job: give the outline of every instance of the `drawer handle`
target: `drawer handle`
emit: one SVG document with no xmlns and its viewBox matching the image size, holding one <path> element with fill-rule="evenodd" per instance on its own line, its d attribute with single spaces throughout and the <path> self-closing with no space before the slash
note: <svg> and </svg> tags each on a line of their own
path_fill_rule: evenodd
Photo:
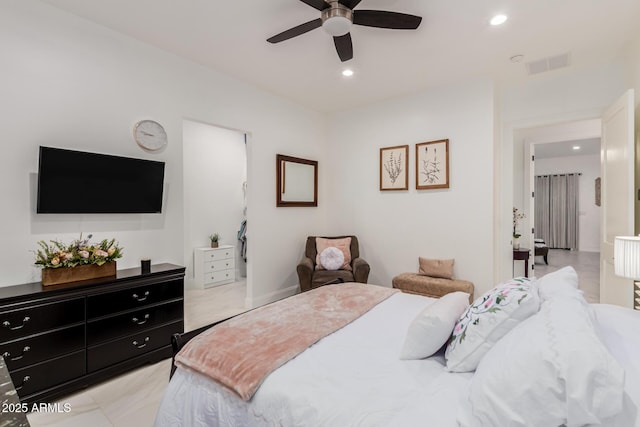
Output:
<svg viewBox="0 0 640 427">
<path fill-rule="evenodd" d="M 21 325 L 13 327 L 12 327 L 10 322 L 9 321 L 5 321 L 3 322 L 3 326 L 10 329 L 11 330 L 18 330 L 26 326 L 26 323 L 29 322 L 30 318 L 29 316 L 25 316 Z"/>
<path fill-rule="evenodd" d="M 21 359 L 26 355 L 24 354 L 30 351 L 30 347 L 29 346 L 25 346 L 23 349 L 22 354 L 18 356 L 12 357 L 11 358 L 11 354 L 9 352 L 5 352 L 2 354 L 3 358 L 7 359 L 10 361 L 16 361 Z"/>
<path fill-rule="evenodd" d="M 148 336 L 146 337 L 145 337 L 144 341 L 141 345 L 137 340 L 132 342 L 133 345 L 140 349 L 145 348 L 147 344 L 150 339 Z"/>
<path fill-rule="evenodd" d="M 23 378 L 22 383 L 20 386 L 15 387 L 15 390 L 18 391 L 22 389 L 25 386 L 27 382 L 29 382 L 31 378 L 28 375 Z"/>
<path fill-rule="evenodd" d="M 132 322 L 138 325 L 142 325 L 146 323 L 148 320 L 150 316 L 148 313 L 144 315 L 144 320 L 141 320 L 136 317 L 134 317 L 132 318 Z"/>
<path fill-rule="evenodd" d="M 149 291 L 145 291 L 144 295 L 143 297 L 139 297 L 137 293 L 135 293 L 132 295 L 132 299 L 133 298 L 139 302 L 146 301 L 150 293 Z"/>
</svg>

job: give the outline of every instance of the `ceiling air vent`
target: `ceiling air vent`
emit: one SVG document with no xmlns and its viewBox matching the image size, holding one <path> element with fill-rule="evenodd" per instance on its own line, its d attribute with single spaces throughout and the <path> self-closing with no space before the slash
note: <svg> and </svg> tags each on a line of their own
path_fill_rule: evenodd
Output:
<svg viewBox="0 0 640 427">
<path fill-rule="evenodd" d="M 567 67 L 570 63 L 570 58 L 569 53 L 559 55 L 545 58 L 535 61 L 530 62 L 525 64 L 528 74 L 532 75 L 554 70 L 561 68 Z"/>
</svg>

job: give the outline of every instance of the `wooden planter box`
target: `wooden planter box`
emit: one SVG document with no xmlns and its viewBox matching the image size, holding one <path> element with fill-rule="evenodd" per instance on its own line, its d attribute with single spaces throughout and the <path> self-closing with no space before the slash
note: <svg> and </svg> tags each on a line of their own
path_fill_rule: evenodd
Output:
<svg viewBox="0 0 640 427">
<path fill-rule="evenodd" d="M 100 266 L 93 264 L 84 265 L 75 267 L 47 268 L 42 270 L 42 284 L 46 286 L 79 281 L 103 277 L 114 276 L 116 275 L 116 262 L 109 262 Z"/>
</svg>

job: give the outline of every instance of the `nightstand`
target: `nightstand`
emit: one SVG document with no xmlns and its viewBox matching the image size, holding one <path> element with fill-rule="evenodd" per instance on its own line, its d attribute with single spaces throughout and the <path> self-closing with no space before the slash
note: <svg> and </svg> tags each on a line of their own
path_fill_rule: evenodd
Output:
<svg viewBox="0 0 640 427">
<path fill-rule="evenodd" d="M 530 249 L 526 248 L 521 248 L 517 249 L 513 249 L 513 262 L 521 260 L 524 261 L 525 265 L 525 277 L 528 277 L 528 266 L 530 255 Z"/>
</svg>

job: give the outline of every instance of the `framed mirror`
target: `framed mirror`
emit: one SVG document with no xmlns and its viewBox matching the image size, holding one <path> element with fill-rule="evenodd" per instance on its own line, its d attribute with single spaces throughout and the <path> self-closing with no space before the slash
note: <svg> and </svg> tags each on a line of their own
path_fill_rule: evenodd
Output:
<svg viewBox="0 0 640 427">
<path fill-rule="evenodd" d="M 316 207 L 318 202 L 318 162 L 279 154 L 277 154 L 277 181 L 276 185 L 277 191 L 277 207 L 284 207 L 293 206 L 302 207 L 307 206 Z"/>
</svg>

